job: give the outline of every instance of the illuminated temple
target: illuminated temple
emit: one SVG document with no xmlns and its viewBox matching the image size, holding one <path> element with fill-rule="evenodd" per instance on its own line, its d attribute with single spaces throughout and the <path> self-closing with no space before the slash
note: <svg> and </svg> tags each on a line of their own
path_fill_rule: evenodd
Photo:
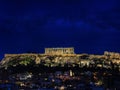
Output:
<svg viewBox="0 0 120 90">
<path fill-rule="evenodd" d="M 55 54 L 53 55 L 58 54 L 56 55 L 62 54 L 60 55 L 65 54 L 74 54 L 74 48 L 72 47 L 70 48 L 45 48 L 45 54 Z"/>
</svg>

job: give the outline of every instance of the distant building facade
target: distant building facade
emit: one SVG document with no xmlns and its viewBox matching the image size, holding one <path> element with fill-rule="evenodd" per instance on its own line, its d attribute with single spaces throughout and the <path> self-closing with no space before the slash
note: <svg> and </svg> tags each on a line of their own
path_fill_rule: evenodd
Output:
<svg viewBox="0 0 120 90">
<path fill-rule="evenodd" d="M 104 54 L 105 59 L 113 60 L 112 61 L 113 63 L 117 63 L 120 64 L 120 53 L 112 52 L 105 51 Z"/>
<path fill-rule="evenodd" d="M 45 54 L 51 54 L 55 55 L 58 54 L 56 55 L 61 54 L 74 54 L 74 48 L 70 47 L 72 48 L 45 48 Z"/>
</svg>

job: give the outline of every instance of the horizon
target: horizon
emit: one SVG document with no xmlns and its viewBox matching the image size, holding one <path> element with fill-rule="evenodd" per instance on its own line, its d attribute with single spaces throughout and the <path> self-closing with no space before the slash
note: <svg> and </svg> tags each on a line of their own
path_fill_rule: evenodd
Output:
<svg viewBox="0 0 120 90">
<path fill-rule="evenodd" d="M 32 54 L 30 53 L 35 54 L 45 54 L 45 49 L 44 47 L 44 51 L 42 52 L 29 51 L 25 52 L 12 53 L 4 53 L 2 57 L 0 57 L 1 59 L 0 60 L 2 60 L 3 59 L 5 54 Z M 74 50 L 74 54 L 82 54 L 95 55 L 103 55 L 105 54 L 103 53 L 107 51 L 102 51 L 104 52 L 100 54 L 101 53 L 85 53 L 87 52 L 76 53 L 76 49 L 73 47 L 72 47 Z M 46 47 L 47 48 L 72 48 L 70 47 Z M 108 51 L 106 52 L 119 53 L 120 53 L 120 52 Z"/>
</svg>

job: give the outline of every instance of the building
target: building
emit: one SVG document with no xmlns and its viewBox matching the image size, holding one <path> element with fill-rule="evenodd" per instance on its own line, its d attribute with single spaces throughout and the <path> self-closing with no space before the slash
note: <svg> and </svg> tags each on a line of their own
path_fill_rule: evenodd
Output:
<svg viewBox="0 0 120 90">
<path fill-rule="evenodd" d="M 105 51 L 104 54 L 105 59 L 111 60 L 114 64 L 115 63 L 120 64 L 120 53 L 112 52 Z"/>
<path fill-rule="evenodd" d="M 72 47 L 70 48 L 45 48 L 45 54 L 50 54 L 57 55 L 55 54 L 59 55 L 62 54 L 60 55 L 65 54 L 74 54 L 74 48 Z"/>
</svg>

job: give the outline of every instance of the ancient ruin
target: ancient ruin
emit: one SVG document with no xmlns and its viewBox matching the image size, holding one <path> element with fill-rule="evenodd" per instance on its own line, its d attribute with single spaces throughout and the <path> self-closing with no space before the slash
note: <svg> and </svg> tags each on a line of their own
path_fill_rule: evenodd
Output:
<svg viewBox="0 0 120 90">
<path fill-rule="evenodd" d="M 91 63 L 96 60 L 100 61 L 100 60 L 104 62 L 105 64 L 106 60 L 108 63 L 108 61 L 112 61 L 114 63 L 120 64 L 120 55 L 119 53 L 109 52 L 105 51 L 103 55 L 86 54 L 77 54 L 74 52 L 74 48 L 72 47 L 68 48 L 45 48 L 45 53 L 41 54 L 37 53 L 31 53 L 15 54 L 5 54 L 5 55 L 1 62 L 0 61 L 1 67 L 4 66 L 11 61 L 15 60 L 19 63 L 21 64 L 20 60 L 21 62 L 21 59 L 23 63 L 26 60 L 31 60 L 35 61 L 36 64 L 45 63 L 45 65 L 50 66 L 48 65 L 54 66 L 59 66 L 57 65 L 65 66 L 63 65 L 68 64 L 74 66 L 74 64 L 83 65 L 87 65 L 88 67 L 90 63 L 91 65 Z"/>
</svg>

